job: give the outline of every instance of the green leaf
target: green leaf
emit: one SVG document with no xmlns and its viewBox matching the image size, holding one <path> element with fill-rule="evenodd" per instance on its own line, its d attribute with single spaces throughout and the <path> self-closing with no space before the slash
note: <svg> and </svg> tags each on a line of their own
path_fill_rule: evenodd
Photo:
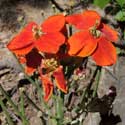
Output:
<svg viewBox="0 0 125 125">
<path fill-rule="evenodd" d="M 101 7 L 99 8 L 104 8 L 110 1 L 111 0 L 94 0 L 94 5 Z"/>
<path fill-rule="evenodd" d="M 115 19 L 118 21 L 122 21 L 120 22 L 125 21 L 125 11 L 118 11 L 120 12 L 116 13 Z"/>
<path fill-rule="evenodd" d="M 118 4 L 122 7 L 125 3 L 125 0 L 116 0 Z"/>
</svg>

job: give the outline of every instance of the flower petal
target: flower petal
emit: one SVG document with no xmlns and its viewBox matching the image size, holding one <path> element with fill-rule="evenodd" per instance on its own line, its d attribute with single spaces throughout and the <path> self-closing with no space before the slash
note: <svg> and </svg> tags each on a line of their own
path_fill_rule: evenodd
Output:
<svg viewBox="0 0 125 125">
<path fill-rule="evenodd" d="M 25 72 L 30 75 L 35 71 L 37 71 L 35 70 L 39 67 L 37 66 L 40 66 L 42 59 L 41 55 L 36 51 L 38 50 L 33 49 L 31 52 L 26 55 L 26 67 Z"/>
<path fill-rule="evenodd" d="M 48 75 L 41 75 L 42 84 L 44 93 L 44 100 L 47 102 L 50 98 L 52 95 L 54 86 L 53 85 Z"/>
<path fill-rule="evenodd" d="M 70 15 L 66 17 L 66 21 L 71 24 L 75 26 L 79 29 L 83 29 L 83 24 L 84 26 L 83 19 L 84 21 L 82 14 L 72 14 L 74 15 Z"/>
<path fill-rule="evenodd" d="M 44 34 L 37 40 L 35 45 L 38 50 L 44 52 L 49 53 L 53 53 L 53 54 L 57 53 L 61 45 L 65 42 L 65 38 L 61 33 L 57 32 L 53 33 L 50 33 Z"/>
<path fill-rule="evenodd" d="M 106 24 L 102 24 L 100 29 L 105 36 L 108 40 L 114 42 L 118 41 L 118 32 L 113 29 L 107 25 Z"/>
<path fill-rule="evenodd" d="M 64 26 L 65 22 L 65 17 L 61 14 L 57 15 L 52 16 L 45 20 L 41 26 L 42 27 L 42 31 L 46 33 L 52 32 L 56 32 L 61 31 Z"/>
<path fill-rule="evenodd" d="M 66 21 L 71 24 L 74 25 L 79 29 L 87 29 L 95 25 L 96 23 L 98 27 L 99 26 L 101 18 L 99 14 L 95 11 L 89 10 L 87 10 L 85 11 L 84 12 L 80 14 L 76 14 L 69 16 L 66 17 Z"/>
<path fill-rule="evenodd" d="M 86 57 L 92 54 L 96 48 L 97 46 L 97 40 L 95 39 L 96 40 L 92 39 L 88 39 L 88 43 L 80 50 L 82 51 L 79 51 L 76 55 L 80 57 Z"/>
<path fill-rule="evenodd" d="M 18 59 L 21 64 L 25 64 L 26 62 L 26 60 L 25 56 L 17 56 Z"/>
<path fill-rule="evenodd" d="M 62 91 L 65 93 L 67 93 L 67 90 L 66 81 L 64 77 L 63 71 L 63 67 L 61 66 L 60 66 L 56 69 L 57 70 L 53 72 L 53 75 L 55 79 L 57 87 Z"/>
<path fill-rule="evenodd" d="M 97 45 L 97 39 L 92 36 L 89 32 L 88 30 L 84 31 L 83 31 L 75 33 L 74 35 L 70 37 L 68 41 L 69 45 L 69 52 L 68 50 L 69 55 L 75 55 L 73 56 L 77 55 L 75 56 L 85 57 L 91 54 L 95 49 Z"/>
<path fill-rule="evenodd" d="M 18 35 L 13 38 L 7 46 L 9 50 L 10 50 L 16 54 L 18 55 L 22 55 L 26 54 L 31 51 L 34 46 L 34 40 L 32 30 L 33 26 L 37 26 L 36 23 L 32 22 L 28 24 Z"/>
<path fill-rule="evenodd" d="M 102 66 L 112 65 L 112 64 L 116 63 L 117 58 L 116 51 L 115 47 L 112 45 L 112 43 L 108 41 L 105 37 L 101 37 L 99 41 L 98 42 L 98 46 L 94 53 L 92 54 L 92 58 L 93 58 L 97 65 Z"/>
</svg>

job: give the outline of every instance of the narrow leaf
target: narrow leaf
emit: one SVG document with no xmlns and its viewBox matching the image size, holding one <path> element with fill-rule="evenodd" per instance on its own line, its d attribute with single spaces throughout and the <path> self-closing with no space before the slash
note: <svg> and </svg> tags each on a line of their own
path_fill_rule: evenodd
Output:
<svg viewBox="0 0 125 125">
<path fill-rule="evenodd" d="M 94 0 L 94 5 L 99 6 L 97 7 L 103 8 L 111 1 L 109 0 Z"/>
</svg>

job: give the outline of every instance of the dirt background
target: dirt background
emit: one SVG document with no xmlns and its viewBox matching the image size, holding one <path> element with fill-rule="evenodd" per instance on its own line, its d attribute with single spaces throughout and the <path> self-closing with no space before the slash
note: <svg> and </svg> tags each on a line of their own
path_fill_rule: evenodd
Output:
<svg viewBox="0 0 125 125">
<path fill-rule="evenodd" d="M 21 71 L 21 70 L 12 54 L 6 47 L 7 44 L 16 33 L 19 32 L 22 27 L 27 23 L 31 21 L 35 21 L 39 24 L 46 18 L 54 13 L 51 2 L 48 0 L 0 0 L 0 83 L 4 88 L 10 95 L 14 101 L 18 102 L 19 96 L 17 89 L 20 86 L 25 86 L 30 95 L 32 96 L 33 86 L 26 81 L 28 80 L 24 80 L 24 75 Z M 120 56 L 115 66 L 109 67 L 104 67 L 99 87 L 98 93 L 100 97 L 101 97 L 108 92 L 108 88 L 112 85 L 116 87 L 117 89 L 117 96 L 114 102 L 113 103 L 113 109 L 112 116 L 101 119 L 99 113 L 89 113 L 88 117 L 85 120 L 85 121 L 84 125 L 124 125 L 125 123 L 125 69 L 125 58 L 124 56 Z M 27 106 L 26 111 L 27 115 L 30 120 L 30 124 L 32 125 L 36 124 L 37 125 L 41 125 L 43 124 L 40 120 L 38 116 L 38 112 L 31 107 L 32 106 Z M 93 7 L 92 5 L 86 8 L 91 9 L 97 10 L 103 17 L 107 16 L 105 17 L 110 20 L 110 22 L 117 26 L 117 22 L 115 20 L 114 21 L 112 16 L 108 15 L 105 14 L 104 10 L 102 10 L 96 7 Z M 71 4 L 71 0 L 59 0 L 57 1 L 63 8 L 67 8 Z M 2 111 L 0 108 L 0 123 L 1 125 L 5 125 L 4 116 Z M 74 11 L 74 12 L 81 11 L 86 7 L 82 6 L 78 6 Z M 75 3 L 79 2 L 78 0 L 74 1 L 72 0 L 74 4 Z M 44 17 L 43 15 L 44 12 Z M 121 42 L 123 41 L 118 41 Z M 20 120 L 19 123 L 20 125 Z"/>
</svg>

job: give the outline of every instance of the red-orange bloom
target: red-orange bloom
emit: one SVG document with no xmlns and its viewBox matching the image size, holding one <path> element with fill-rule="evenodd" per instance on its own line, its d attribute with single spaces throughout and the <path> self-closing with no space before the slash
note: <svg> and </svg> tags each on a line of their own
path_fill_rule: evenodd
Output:
<svg viewBox="0 0 125 125">
<path fill-rule="evenodd" d="M 67 93 L 67 90 L 66 81 L 64 77 L 63 71 L 63 67 L 61 66 L 60 66 L 53 72 L 53 76 L 55 80 L 56 84 L 56 85 L 62 92 Z"/>
<path fill-rule="evenodd" d="M 48 60 L 47 60 L 46 64 L 41 64 L 43 65 L 42 66 L 39 72 L 40 73 L 40 77 L 41 79 L 44 92 L 44 100 L 47 101 L 49 100 L 52 94 L 54 85 L 53 84 L 52 80 L 53 81 L 54 80 L 55 82 L 53 83 L 56 83 L 56 85 L 62 92 L 67 93 L 67 90 L 66 81 L 64 77 L 63 71 L 63 67 L 61 66 L 56 67 L 54 66 L 56 64 L 52 58 L 51 60 L 53 60 L 49 63 L 50 60 Z M 53 63 L 54 65 L 52 66 L 50 65 L 51 64 Z M 44 70 L 46 71 L 41 71 L 41 69 Z M 47 63 L 48 66 L 46 66 Z M 44 63 L 44 59 L 43 62 Z M 53 80 L 51 79 L 53 78 Z"/>
<path fill-rule="evenodd" d="M 18 35 L 13 38 L 7 46 L 9 49 L 17 55 L 25 55 L 29 53 L 33 48 L 37 48 L 38 51 L 49 53 L 57 53 L 59 49 L 60 46 L 65 42 L 65 38 L 63 34 L 62 35 L 61 30 L 63 30 L 65 23 L 65 18 L 64 16 L 60 14 L 61 15 L 57 15 L 49 17 L 48 19 L 44 21 L 40 27 L 34 22 L 30 22 Z"/>
<path fill-rule="evenodd" d="M 50 98 L 53 92 L 53 87 L 54 89 L 53 83 L 52 83 L 50 78 L 49 78 L 48 74 L 46 75 L 41 75 L 42 84 L 44 93 L 44 100 L 47 102 Z"/>
<path fill-rule="evenodd" d="M 91 10 L 87 10 L 80 14 L 76 14 L 72 15 L 66 17 L 66 21 L 71 24 L 75 26 L 77 28 L 82 30 L 76 33 L 72 36 L 70 37 L 68 41 L 69 47 L 69 52 L 68 50 L 69 55 L 76 56 L 85 57 L 91 55 L 92 57 L 95 61 L 97 65 L 103 66 L 107 65 L 111 65 L 115 63 L 117 58 L 116 53 L 115 47 L 113 46 L 111 42 L 114 42 L 118 40 L 118 33 L 107 25 L 101 22 L 101 18 L 99 14 L 96 12 Z"/>
</svg>

